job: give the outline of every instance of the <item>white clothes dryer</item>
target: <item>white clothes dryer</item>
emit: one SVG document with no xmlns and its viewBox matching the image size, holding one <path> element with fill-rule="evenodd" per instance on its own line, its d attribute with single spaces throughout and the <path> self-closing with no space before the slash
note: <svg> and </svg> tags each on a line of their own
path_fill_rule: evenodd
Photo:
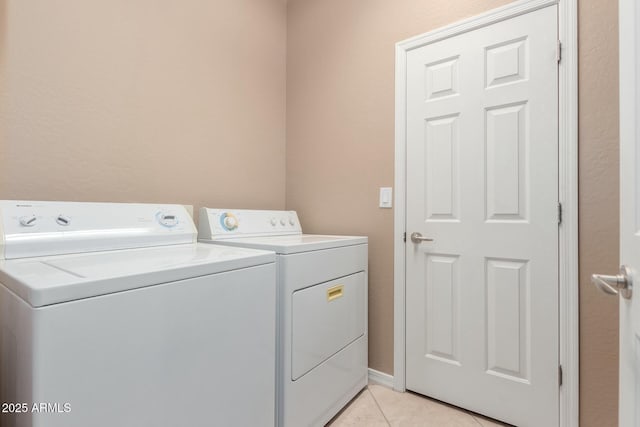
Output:
<svg viewBox="0 0 640 427">
<path fill-rule="evenodd" d="M 278 336 L 277 411 L 278 425 L 286 427 L 322 426 L 338 413 L 367 384 L 368 372 L 367 292 L 368 256 L 368 241 L 366 237 L 304 234 L 295 211 L 268 211 L 213 209 L 201 208 L 199 219 L 199 241 L 204 242 L 275 251 L 277 255 L 278 321 Z"/>
<path fill-rule="evenodd" d="M 196 243 L 196 229 L 185 207 L 177 205 L 0 201 L 0 401 L 10 404 L 2 414 L 2 427 L 83 427 L 271 426 L 275 424 L 275 254 L 271 252 Z"/>
</svg>

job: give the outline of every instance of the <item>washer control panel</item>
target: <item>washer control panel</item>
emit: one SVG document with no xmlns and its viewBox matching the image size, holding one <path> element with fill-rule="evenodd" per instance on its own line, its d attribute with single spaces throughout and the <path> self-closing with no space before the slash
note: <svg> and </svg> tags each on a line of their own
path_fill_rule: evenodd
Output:
<svg viewBox="0 0 640 427">
<path fill-rule="evenodd" d="M 289 235 L 302 234 L 301 226 L 296 211 L 256 210 L 200 208 L 199 220 L 199 238 L 209 240 L 243 237 Z"/>
<path fill-rule="evenodd" d="M 0 258 L 6 259 L 132 248 L 188 243 L 195 242 L 197 235 L 192 219 L 183 205 L 128 204 L 124 203 L 99 203 L 32 201 L 0 201 L 0 216 L 2 236 L 0 242 Z"/>
</svg>

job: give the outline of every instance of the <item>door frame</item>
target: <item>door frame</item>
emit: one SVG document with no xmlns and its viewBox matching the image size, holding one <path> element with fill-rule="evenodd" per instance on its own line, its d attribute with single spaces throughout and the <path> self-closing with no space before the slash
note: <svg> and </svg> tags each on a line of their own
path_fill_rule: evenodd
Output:
<svg viewBox="0 0 640 427">
<path fill-rule="evenodd" d="M 396 43 L 395 84 L 395 189 L 394 236 L 394 369 L 393 386 L 395 390 L 406 391 L 405 353 L 406 349 L 406 307 L 405 303 L 406 269 L 405 243 L 406 218 L 406 60 L 408 51 L 473 30 L 557 4 L 559 13 L 558 17 L 559 55 L 558 84 L 559 106 L 558 113 L 559 173 L 558 194 L 562 209 L 562 221 L 559 227 L 559 359 L 562 370 L 562 383 L 559 394 L 559 425 L 563 427 L 579 427 L 579 304 L 578 239 L 578 53 L 577 26 L 577 0 L 519 0 L 454 24 Z"/>
</svg>

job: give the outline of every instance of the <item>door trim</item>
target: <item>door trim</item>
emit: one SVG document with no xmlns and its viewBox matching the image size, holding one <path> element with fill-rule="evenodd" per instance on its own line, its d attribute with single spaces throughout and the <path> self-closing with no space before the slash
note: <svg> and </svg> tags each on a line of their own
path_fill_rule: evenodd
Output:
<svg viewBox="0 0 640 427">
<path fill-rule="evenodd" d="M 395 88 L 395 187 L 394 237 L 394 375 L 393 380 L 394 390 L 406 391 L 405 348 L 405 286 L 406 274 L 405 270 L 406 194 L 406 59 L 408 51 L 448 38 L 552 5 L 558 4 L 558 33 L 562 46 L 558 73 L 559 107 L 559 180 L 558 193 L 563 212 L 559 233 L 559 358 L 563 373 L 563 380 L 559 395 L 559 425 L 563 427 L 579 427 L 579 343 L 578 206 L 578 93 L 577 0 L 520 0 L 457 23 L 396 43 Z"/>
</svg>

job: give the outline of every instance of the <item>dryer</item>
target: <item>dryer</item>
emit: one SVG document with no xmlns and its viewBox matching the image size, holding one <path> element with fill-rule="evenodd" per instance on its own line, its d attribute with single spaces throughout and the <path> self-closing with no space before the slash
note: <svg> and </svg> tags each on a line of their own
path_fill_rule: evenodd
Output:
<svg viewBox="0 0 640 427">
<path fill-rule="evenodd" d="M 1 414 L 3 427 L 91 427 L 258 426 L 275 425 L 275 256 L 273 252 L 196 243 L 196 228 L 184 206 L 173 205 L 0 201 L 0 402 L 12 404 Z"/>
<path fill-rule="evenodd" d="M 291 427 L 324 425 L 333 417 L 367 384 L 368 372 L 367 292 L 368 256 L 368 241 L 366 237 L 303 234 L 296 211 L 270 211 L 215 209 L 201 208 L 199 218 L 199 241 L 240 247 L 275 251 L 277 255 L 278 327 L 277 417 L 279 426 Z"/>
</svg>

